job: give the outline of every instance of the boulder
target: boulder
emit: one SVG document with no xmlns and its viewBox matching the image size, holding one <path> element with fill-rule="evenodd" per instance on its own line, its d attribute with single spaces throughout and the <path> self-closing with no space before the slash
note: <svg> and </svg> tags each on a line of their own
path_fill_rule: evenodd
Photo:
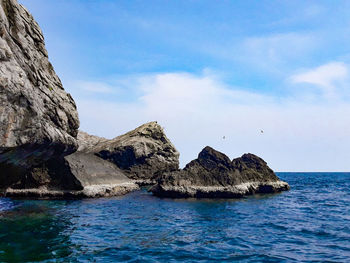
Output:
<svg viewBox="0 0 350 263">
<path fill-rule="evenodd" d="M 205 147 L 199 154 L 197 159 L 193 160 L 182 170 L 175 171 L 162 174 L 157 178 L 157 182 L 150 190 L 154 195 L 162 197 L 183 198 L 193 197 L 198 198 L 236 198 L 259 193 L 274 193 L 284 191 L 289 189 L 289 185 L 285 182 L 281 181 L 267 165 L 264 160 L 252 154 L 244 154 L 243 156 L 232 161 L 225 155 L 217 151 L 210 147 Z"/>
<path fill-rule="evenodd" d="M 179 170 L 179 154 L 171 142 L 166 136 L 161 126 L 156 122 L 149 122 L 125 134 L 110 140 L 89 135 L 83 132 L 79 132 L 78 138 L 79 144 L 79 151 L 87 153 L 92 153 L 101 158 L 115 164 L 124 171 L 129 178 L 145 183 L 150 183 L 155 176 L 167 172 Z"/>
<path fill-rule="evenodd" d="M 28 11 L 14 0 L 0 0 L 0 189 L 17 184 L 22 184 L 26 177 L 33 175 L 40 165 L 54 158 L 61 158 L 77 150 L 77 143 L 76 138 L 79 126 L 78 116 L 75 103 L 70 94 L 66 93 L 48 58 L 43 35 L 38 25 Z M 33 179 L 40 176 L 35 175 Z"/>
<path fill-rule="evenodd" d="M 5 196 L 20 196 L 43 197 L 65 198 L 88 197 L 101 197 L 122 195 L 135 190 L 139 189 L 138 185 L 133 181 L 126 177 L 124 173 L 115 165 L 92 154 L 80 152 L 76 152 L 61 159 L 53 160 L 47 162 L 34 170 L 31 175 L 26 177 L 26 180 L 22 180 L 22 184 L 15 185 L 3 192 Z"/>
</svg>

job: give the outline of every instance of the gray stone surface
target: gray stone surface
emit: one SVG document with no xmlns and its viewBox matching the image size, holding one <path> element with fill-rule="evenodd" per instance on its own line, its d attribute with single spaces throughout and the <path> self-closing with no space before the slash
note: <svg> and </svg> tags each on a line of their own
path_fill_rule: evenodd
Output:
<svg viewBox="0 0 350 263">
<path fill-rule="evenodd" d="M 90 136 L 83 132 L 79 132 L 78 139 L 81 151 L 88 153 L 92 153 L 115 164 L 126 173 L 128 177 L 136 180 L 149 181 L 159 174 L 171 171 L 178 170 L 179 166 L 179 154 L 174 146 L 166 136 L 161 126 L 156 122 L 149 122 L 125 134 L 110 140 L 94 136 Z"/>
<path fill-rule="evenodd" d="M 257 193 L 273 193 L 288 190 L 290 186 L 285 182 L 281 181 L 262 159 L 252 154 L 244 154 L 243 156 L 232 161 L 225 155 L 209 147 L 205 147 L 200 153 L 197 159 L 192 161 L 182 170 L 162 174 L 157 179 L 157 183 L 150 189 L 156 196 L 179 198 L 187 197 L 208 198 L 234 198 Z"/>
<path fill-rule="evenodd" d="M 132 182 L 117 166 L 96 156 L 92 154 L 80 152 L 77 152 L 65 157 L 71 173 L 77 180 L 82 187 L 94 185 L 109 185 L 107 184 L 115 185 L 123 183 Z"/>
<path fill-rule="evenodd" d="M 71 96 L 65 92 L 60 81 L 48 59 L 48 55 L 46 50 L 42 33 L 38 25 L 28 11 L 14 0 L 0 0 L 0 189 L 19 182 L 30 169 L 52 158 L 56 158 L 74 152 L 77 148 L 76 136 L 78 131 L 79 123 L 76 106 Z"/>
<path fill-rule="evenodd" d="M 79 146 L 78 151 L 85 152 L 93 152 L 93 149 L 98 146 L 98 145 L 103 143 L 107 143 L 109 140 L 105 138 L 92 135 L 89 134 L 85 132 L 79 130 L 78 135 L 77 137 Z"/>
<path fill-rule="evenodd" d="M 52 159 L 41 165 L 32 169 L 26 175 L 21 181 L 5 189 L 1 195 L 10 196 L 56 197 L 91 197 L 110 196 L 126 194 L 131 191 L 139 189 L 138 185 L 134 181 L 130 179 L 115 165 L 98 157 L 93 154 L 80 152 L 76 152 L 63 158 Z"/>
</svg>

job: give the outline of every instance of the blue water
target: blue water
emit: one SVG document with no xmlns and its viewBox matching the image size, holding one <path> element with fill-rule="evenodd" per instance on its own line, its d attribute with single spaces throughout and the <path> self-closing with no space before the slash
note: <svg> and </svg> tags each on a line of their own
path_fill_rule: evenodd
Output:
<svg viewBox="0 0 350 263">
<path fill-rule="evenodd" d="M 0 199 L 0 262 L 11 262 L 41 261 L 46 262 L 214 262 L 236 262 L 350 262 L 350 173 L 279 173 L 279 177 L 291 183 L 291 191 L 273 195 L 256 196 L 238 200 L 181 200 L 161 199 L 154 197 L 146 191 L 138 191 L 122 197 L 104 199 L 60 201 L 26 200 Z"/>
</svg>

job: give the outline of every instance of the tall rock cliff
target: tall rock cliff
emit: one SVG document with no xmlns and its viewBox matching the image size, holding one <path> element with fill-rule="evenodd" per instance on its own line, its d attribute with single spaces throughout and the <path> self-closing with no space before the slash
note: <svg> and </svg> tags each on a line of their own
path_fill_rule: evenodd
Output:
<svg viewBox="0 0 350 263">
<path fill-rule="evenodd" d="M 63 90 L 62 84 L 49 61 L 41 30 L 29 12 L 15 0 L 0 0 L 0 189 L 18 182 L 33 166 L 38 166 L 43 162 L 54 157 L 63 156 L 74 152 L 77 148 L 76 138 L 79 126 L 78 116 L 75 103 L 71 96 Z"/>
</svg>

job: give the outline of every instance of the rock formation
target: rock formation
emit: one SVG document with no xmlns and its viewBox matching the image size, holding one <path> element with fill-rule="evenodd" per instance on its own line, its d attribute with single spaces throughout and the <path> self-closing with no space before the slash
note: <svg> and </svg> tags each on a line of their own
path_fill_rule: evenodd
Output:
<svg viewBox="0 0 350 263">
<path fill-rule="evenodd" d="M 93 155 L 74 153 L 78 147 L 76 138 L 79 126 L 78 116 L 75 103 L 71 96 L 64 91 L 62 84 L 49 61 L 42 33 L 38 25 L 26 9 L 14 0 L 0 0 L 0 187 L 2 195 L 11 196 L 67 197 L 119 195 L 138 188 L 136 184 L 126 177 L 121 170 L 113 164 Z"/>
<path fill-rule="evenodd" d="M 20 182 L 31 171 L 32 167 L 37 166 L 48 160 L 73 153 L 77 148 L 76 136 L 78 131 L 79 123 L 76 106 L 71 96 L 65 92 L 60 81 L 48 59 L 48 55 L 45 48 L 43 35 L 38 25 L 26 9 L 14 0 L 0 0 L 0 189 Z"/>
<path fill-rule="evenodd" d="M 46 161 L 45 163 L 33 168 L 22 180 L 6 190 L 5 195 L 9 196 L 24 195 L 36 196 L 75 197 L 83 196 L 88 197 L 108 196 L 124 194 L 139 188 L 137 184 L 144 184 L 153 183 L 152 179 L 159 174 L 172 171 L 179 170 L 179 154 L 166 136 L 161 126 L 154 122 L 149 122 L 125 134 L 110 140 L 92 135 L 79 131 L 78 138 L 78 151 L 64 157 L 53 160 Z"/>
<path fill-rule="evenodd" d="M 163 173 L 178 170 L 179 168 L 179 154 L 171 142 L 166 136 L 161 126 L 155 122 L 149 122 L 125 134 L 110 140 L 89 135 L 80 131 L 78 136 L 79 146 L 79 151 L 87 153 L 92 153 L 103 159 L 113 163 L 123 170 L 129 178 L 148 183 L 156 176 Z"/>
<path fill-rule="evenodd" d="M 76 152 L 61 159 L 51 160 L 42 165 L 38 168 L 33 170 L 31 176 L 26 177 L 26 180 L 22 180 L 23 185 L 19 184 L 7 189 L 4 194 L 6 196 L 20 196 L 43 197 L 65 198 L 86 197 L 101 197 L 121 195 L 125 194 L 131 191 L 139 189 L 138 185 L 127 177 L 120 169 L 113 164 L 98 157 L 92 154 Z"/>
<path fill-rule="evenodd" d="M 209 147 L 205 147 L 200 153 L 197 159 L 192 161 L 182 170 L 163 174 L 157 178 L 157 183 L 150 190 L 155 195 L 163 197 L 183 198 L 185 197 L 208 198 L 234 198 L 257 193 L 273 193 L 283 191 L 289 189 L 289 185 L 278 178 L 262 159 L 252 154 L 244 154 L 243 156 L 232 161 L 225 155 Z"/>
<path fill-rule="evenodd" d="M 187 165 L 184 170 L 179 170 L 179 154 L 162 129 L 156 122 L 147 123 L 125 134 L 110 140 L 80 132 L 77 140 L 79 121 L 75 103 L 71 96 L 63 90 L 62 84 L 49 61 L 41 30 L 28 11 L 15 0 L 0 0 L 0 194 L 7 196 L 70 197 L 88 197 L 107 196 L 123 194 L 139 188 L 135 182 L 148 183 L 157 180 L 157 185 L 151 189 L 155 195 L 177 197 L 235 197 L 255 193 L 275 192 L 289 189 L 288 184 L 280 181 L 262 159 L 250 154 L 245 155 L 231 162 L 226 156 L 208 147 L 201 152 L 198 158 Z"/>
</svg>

